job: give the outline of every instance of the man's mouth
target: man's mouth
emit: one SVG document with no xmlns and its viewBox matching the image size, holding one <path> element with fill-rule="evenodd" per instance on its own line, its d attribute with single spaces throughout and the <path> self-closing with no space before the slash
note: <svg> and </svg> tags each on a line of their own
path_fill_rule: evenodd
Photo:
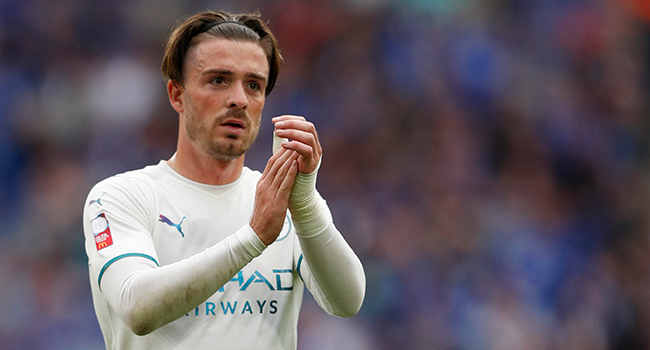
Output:
<svg viewBox="0 0 650 350">
<path fill-rule="evenodd" d="M 222 126 L 239 129 L 245 129 L 246 127 L 245 123 L 243 120 L 239 119 L 230 118 L 219 124 Z"/>
</svg>

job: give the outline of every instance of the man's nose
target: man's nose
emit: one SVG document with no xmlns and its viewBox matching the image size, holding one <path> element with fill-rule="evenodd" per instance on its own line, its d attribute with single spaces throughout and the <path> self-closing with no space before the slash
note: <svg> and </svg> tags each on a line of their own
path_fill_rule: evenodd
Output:
<svg viewBox="0 0 650 350">
<path fill-rule="evenodd" d="M 248 97 L 246 94 L 243 84 L 235 83 L 230 87 L 228 98 L 226 102 L 228 107 L 232 108 L 236 108 L 245 109 L 248 103 Z"/>
</svg>

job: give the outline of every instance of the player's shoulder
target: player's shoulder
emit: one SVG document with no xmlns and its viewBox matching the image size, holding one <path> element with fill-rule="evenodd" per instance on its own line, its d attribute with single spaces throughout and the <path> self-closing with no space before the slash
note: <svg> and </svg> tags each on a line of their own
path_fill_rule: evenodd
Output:
<svg viewBox="0 0 650 350">
<path fill-rule="evenodd" d="M 90 192 L 90 196 L 109 191 L 133 195 L 142 194 L 153 194 L 159 190 L 161 182 L 170 180 L 169 169 L 164 169 L 165 165 L 161 163 L 155 165 L 151 165 L 146 167 L 117 174 L 100 181 L 93 186 Z M 256 184 L 262 175 L 259 171 L 244 167 L 240 180 L 238 181 L 246 186 L 252 184 Z M 163 180 L 166 176 L 168 180 Z"/>
<path fill-rule="evenodd" d="M 161 171 L 158 169 L 159 165 L 151 165 L 140 169 L 128 171 L 114 175 L 100 181 L 93 186 L 90 192 L 91 195 L 98 192 L 114 191 L 133 194 L 150 191 L 152 186 L 156 183 L 157 178 L 161 177 Z"/>
</svg>

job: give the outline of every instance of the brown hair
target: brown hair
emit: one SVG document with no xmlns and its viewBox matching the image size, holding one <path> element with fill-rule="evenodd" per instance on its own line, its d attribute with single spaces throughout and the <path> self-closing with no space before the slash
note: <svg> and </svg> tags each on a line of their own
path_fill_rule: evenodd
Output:
<svg viewBox="0 0 650 350">
<path fill-rule="evenodd" d="M 226 12 L 204 11 L 181 21 L 172 32 L 167 42 L 161 68 L 163 77 L 167 80 L 171 80 L 183 87 L 183 69 L 186 54 L 197 36 L 204 33 L 215 37 L 219 37 L 231 40 L 258 42 L 266 54 L 269 65 L 269 75 L 265 93 L 267 97 L 273 88 L 282 63 L 282 58 L 279 52 L 277 40 L 268 27 L 260 18 L 260 13 L 246 14 L 233 14 Z"/>
</svg>

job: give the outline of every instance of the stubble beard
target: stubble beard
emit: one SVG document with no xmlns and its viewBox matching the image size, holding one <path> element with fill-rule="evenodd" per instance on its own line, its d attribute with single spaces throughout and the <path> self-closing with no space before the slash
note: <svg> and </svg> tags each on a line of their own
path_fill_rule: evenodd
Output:
<svg viewBox="0 0 650 350">
<path fill-rule="evenodd" d="M 259 131 L 259 123 L 252 122 L 243 111 L 234 111 L 228 113 L 223 117 L 215 119 L 210 125 L 209 122 L 203 122 L 195 115 L 189 115 L 185 121 L 185 125 L 189 138 L 212 158 L 221 161 L 231 161 L 236 159 L 243 155 L 250 147 L 257 138 Z M 223 121 L 231 118 L 236 118 L 245 122 L 247 132 L 241 135 L 227 134 L 225 138 L 218 138 L 214 136 Z"/>
</svg>

